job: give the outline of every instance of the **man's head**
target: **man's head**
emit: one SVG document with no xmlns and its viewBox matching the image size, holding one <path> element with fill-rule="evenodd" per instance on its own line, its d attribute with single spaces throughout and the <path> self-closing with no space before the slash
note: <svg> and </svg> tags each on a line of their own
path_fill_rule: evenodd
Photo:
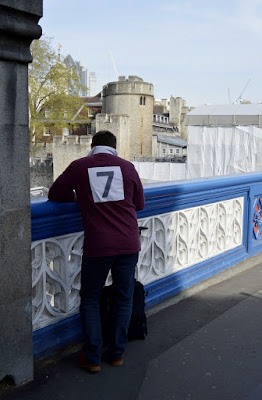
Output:
<svg viewBox="0 0 262 400">
<path fill-rule="evenodd" d="M 96 146 L 107 146 L 111 147 L 116 148 L 116 138 L 114 134 L 109 131 L 98 131 L 93 137 L 91 146 L 92 148 Z"/>
</svg>

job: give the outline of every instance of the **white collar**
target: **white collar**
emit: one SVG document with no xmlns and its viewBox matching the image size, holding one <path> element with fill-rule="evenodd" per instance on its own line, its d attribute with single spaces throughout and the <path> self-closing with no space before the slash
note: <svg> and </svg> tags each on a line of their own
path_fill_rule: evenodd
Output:
<svg viewBox="0 0 262 400">
<path fill-rule="evenodd" d="M 110 154 L 116 156 L 118 156 L 118 153 L 116 149 L 112 147 L 108 146 L 104 146 L 100 145 L 102 146 L 97 146 L 93 147 L 89 153 L 88 152 L 88 156 L 91 156 L 95 154 L 103 153 Z"/>
</svg>

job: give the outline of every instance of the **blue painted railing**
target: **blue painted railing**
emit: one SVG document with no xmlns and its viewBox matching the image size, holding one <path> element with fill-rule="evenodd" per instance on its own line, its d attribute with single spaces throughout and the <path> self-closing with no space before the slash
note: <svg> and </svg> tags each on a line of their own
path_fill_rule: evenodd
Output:
<svg viewBox="0 0 262 400">
<path fill-rule="evenodd" d="M 243 231 L 242 244 L 235 248 L 224 253 L 189 267 L 163 278 L 154 281 L 146 285 L 147 296 L 146 305 L 150 307 L 187 289 L 257 254 L 262 252 L 262 173 L 250 173 L 248 174 L 236 175 L 156 184 L 145 187 L 146 206 L 144 210 L 138 213 L 139 219 L 172 212 L 241 197 L 244 199 L 243 218 Z M 32 229 L 32 241 L 78 232 L 83 230 L 79 208 L 77 203 L 56 203 L 45 200 L 32 202 L 31 207 Z M 61 321 L 53 325 L 34 332 L 35 356 L 39 358 L 47 354 L 52 350 L 70 344 L 81 337 L 78 316 L 73 316 L 64 321 Z M 75 335 L 67 334 L 70 330 L 75 329 Z M 60 336 L 56 334 L 60 331 Z"/>
</svg>

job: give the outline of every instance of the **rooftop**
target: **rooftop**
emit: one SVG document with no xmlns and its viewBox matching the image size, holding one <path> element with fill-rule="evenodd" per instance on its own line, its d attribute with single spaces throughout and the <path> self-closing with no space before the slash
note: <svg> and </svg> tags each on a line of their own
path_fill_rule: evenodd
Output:
<svg viewBox="0 0 262 400">
<path fill-rule="evenodd" d="M 82 99 L 86 102 L 86 106 L 93 106 L 102 107 L 102 101 L 101 92 L 100 92 L 94 96 L 90 97 L 83 97 Z"/>
<path fill-rule="evenodd" d="M 169 144 L 175 146 L 182 147 L 186 147 L 187 145 L 187 140 L 185 140 L 178 136 L 166 136 L 158 135 L 157 138 L 158 142 Z"/>
<path fill-rule="evenodd" d="M 226 105 L 201 105 L 195 108 L 187 114 L 190 116 L 197 115 L 222 115 L 220 116 L 227 115 L 262 115 L 262 104 L 230 104 Z"/>
<path fill-rule="evenodd" d="M 202 105 L 197 107 L 188 113 L 186 119 L 187 121 L 187 125 L 198 125 L 202 126 L 207 125 L 220 125 L 224 126 L 237 125 L 261 125 L 262 108 L 262 104 L 231 104 L 227 105 Z"/>
</svg>

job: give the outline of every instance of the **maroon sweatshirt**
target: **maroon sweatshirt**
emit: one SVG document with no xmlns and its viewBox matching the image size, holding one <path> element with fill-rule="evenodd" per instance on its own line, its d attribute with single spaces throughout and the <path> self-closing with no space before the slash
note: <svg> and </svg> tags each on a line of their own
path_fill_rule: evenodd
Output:
<svg viewBox="0 0 262 400">
<path fill-rule="evenodd" d="M 75 190 L 81 211 L 85 235 L 83 252 L 85 256 L 92 257 L 97 257 L 135 253 L 140 251 L 140 243 L 136 212 L 144 208 L 144 191 L 139 177 L 132 163 L 114 155 L 103 153 L 98 153 L 72 162 L 64 172 L 58 177 L 49 190 L 49 200 L 60 202 L 73 202 L 75 198 L 74 190 Z"/>
</svg>

